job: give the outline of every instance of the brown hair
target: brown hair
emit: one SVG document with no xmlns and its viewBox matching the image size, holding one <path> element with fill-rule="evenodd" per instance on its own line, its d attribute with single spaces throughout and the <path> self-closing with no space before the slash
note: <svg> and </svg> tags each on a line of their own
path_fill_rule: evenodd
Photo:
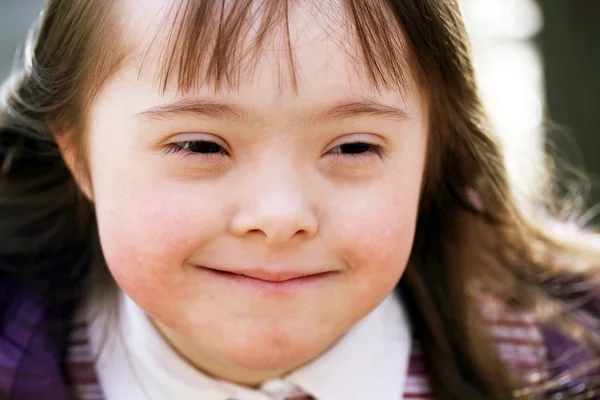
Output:
<svg viewBox="0 0 600 400">
<path fill-rule="evenodd" d="M 538 316 L 539 324 L 550 324 L 586 345 L 595 357 L 597 342 L 592 329 L 574 317 L 583 307 L 600 262 L 600 250 L 593 245 L 594 237 L 576 228 L 561 236 L 551 219 L 536 210 L 552 211 L 544 200 L 548 194 L 542 192 L 527 205 L 518 204 L 506 174 L 502 150 L 491 133 L 478 96 L 464 27 L 456 0 L 344 0 L 343 5 L 353 39 L 358 42 L 356 60 L 364 64 L 374 87 L 403 89 L 410 79 L 417 83 L 429 99 L 430 139 L 425 179 L 414 247 L 406 274 L 400 283 L 420 336 L 436 396 L 445 399 L 504 399 L 517 394 L 528 396 L 559 385 L 561 376 L 541 375 L 546 378 L 528 388 L 513 379 L 500 360 L 496 347 L 484 325 L 476 294 L 486 292 L 510 307 Z M 74 132 L 72 142 L 85 151 L 86 112 L 100 87 L 126 61 L 137 56 L 143 65 L 145 53 L 120 40 L 117 0 L 49 0 L 23 69 L 14 78 L 0 108 L 0 275 L 49 290 L 57 301 L 77 299 L 94 262 L 101 259 L 92 204 L 83 197 L 60 154 L 54 133 Z M 158 78 L 163 88 L 173 81 L 183 93 L 204 82 L 220 87 L 235 86 L 244 76 L 240 61 L 256 60 L 275 31 L 287 38 L 291 84 L 295 90 L 294 57 L 286 28 L 294 1 L 280 0 L 263 1 L 259 11 L 252 0 L 234 0 L 226 7 L 218 0 L 172 1 L 171 15 L 176 23 L 164 23 L 164 48 L 157 49 L 163 67 Z M 252 35 L 248 35 L 256 11 L 261 13 L 260 25 Z M 249 48 L 244 41 L 248 36 L 254 38 Z"/>
</svg>

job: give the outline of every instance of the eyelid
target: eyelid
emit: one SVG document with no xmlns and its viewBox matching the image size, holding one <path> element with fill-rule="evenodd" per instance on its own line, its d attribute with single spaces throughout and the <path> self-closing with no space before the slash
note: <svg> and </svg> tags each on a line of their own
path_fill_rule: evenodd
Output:
<svg viewBox="0 0 600 400">
<path fill-rule="evenodd" d="M 387 143 L 383 138 L 378 135 L 374 134 L 366 133 L 352 133 L 337 138 L 331 142 L 326 148 L 326 153 L 339 146 L 346 144 L 355 143 L 360 142 L 370 144 L 377 146 L 383 146 Z"/>
<path fill-rule="evenodd" d="M 216 135 L 208 133 L 200 132 L 187 132 L 170 136 L 167 140 L 165 140 L 164 144 L 171 144 L 176 143 L 187 142 L 202 141 L 213 142 L 221 146 L 229 152 L 230 148 L 229 144 L 222 138 Z"/>
<path fill-rule="evenodd" d="M 199 132 L 187 132 L 183 133 L 180 133 L 169 136 L 169 138 L 165 141 L 172 142 L 198 141 L 209 141 L 222 140 L 217 136 L 209 133 Z"/>
</svg>

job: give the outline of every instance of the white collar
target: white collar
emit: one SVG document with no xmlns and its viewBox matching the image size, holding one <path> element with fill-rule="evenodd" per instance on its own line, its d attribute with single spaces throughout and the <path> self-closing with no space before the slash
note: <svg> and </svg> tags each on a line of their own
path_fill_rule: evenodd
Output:
<svg viewBox="0 0 600 400">
<path fill-rule="evenodd" d="M 179 400 L 224 400 L 230 398 L 245 400 L 267 400 L 271 398 L 264 392 L 213 379 L 199 372 L 183 360 L 165 341 L 153 326 L 144 312 L 123 293 L 120 309 L 118 329 L 107 329 L 108 319 L 101 314 L 94 317 L 89 325 L 90 341 L 94 354 L 98 354 L 96 369 L 106 400 L 169 400 L 175 398 Z M 411 335 L 407 315 L 397 296 L 392 293 L 381 305 L 360 321 L 337 343 L 318 358 L 280 380 L 265 382 L 264 388 L 290 383 L 298 386 L 320 400 L 363 400 L 368 397 L 380 400 L 402 400 L 411 348 Z M 105 338 L 102 332 L 109 332 Z"/>
<path fill-rule="evenodd" d="M 384 302 L 357 324 L 333 347 L 312 362 L 290 374 L 287 380 L 301 387 L 312 394 L 319 400 L 363 400 L 367 398 L 382 400 L 401 400 L 404 390 L 412 342 L 410 326 L 404 308 L 395 294 L 391 294 Z"/>
</svg>

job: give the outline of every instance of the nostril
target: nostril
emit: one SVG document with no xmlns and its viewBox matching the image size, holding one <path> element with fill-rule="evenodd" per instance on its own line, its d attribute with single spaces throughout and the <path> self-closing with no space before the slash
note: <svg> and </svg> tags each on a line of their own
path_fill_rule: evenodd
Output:
<svg viewBox="0 0 600 400">
<path fill-rule="evenodd" d="M 294 238 L 304 238 L 312 236 L 316 231 L 318 226 L 316 218 L 311 212 L 303 212 L 297 209 L 287 210 L 282 210 L 264 207 L 260 209 L 247 209 L 235 214 L 231 221 L 229 228 L 231 232 L 240 237 L 244 236 L 256 238 L 263 238 L 267 241 L 272 243 L 285 241 Z"/>
</svg>

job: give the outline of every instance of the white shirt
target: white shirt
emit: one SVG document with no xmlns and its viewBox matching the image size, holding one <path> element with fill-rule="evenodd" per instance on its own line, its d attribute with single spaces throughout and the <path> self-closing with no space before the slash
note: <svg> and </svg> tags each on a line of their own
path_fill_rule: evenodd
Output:
<svg viewBox="0 0 600 400">
<path fill-rule="evenodd" d="M 316 359 L 283 378 L 265 382 L 260 389 L 252 389 L 222 381 L 206 376 L 190 365 L 173 350 L 155 328 L 146 315 L 130 298 L 123 294 L 120 309 L 117 329 L 107 329 L 107 318 L 101 314 L 94 317 L 89 323 L 89 335 L 93 354 L 97 355 L 96 369 L 106 400 L 271 400 L 278 397 L 269 394 L 291 383 L 320 400 L 362 400 L 366 399 L 393 400 L 402 399 L 404 390 L 411 347 L 411 335 L 405 310 L 395 294 L 390 295 L 384 302 L 357 324 L 332 347 Z"/>
</svg>

